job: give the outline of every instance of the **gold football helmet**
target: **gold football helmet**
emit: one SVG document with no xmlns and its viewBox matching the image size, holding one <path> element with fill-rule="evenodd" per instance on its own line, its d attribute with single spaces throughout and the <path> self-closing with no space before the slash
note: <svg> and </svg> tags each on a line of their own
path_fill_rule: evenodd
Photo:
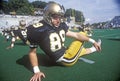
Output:
<svg viewBox="0 0 120 81">
<path fill-rule="evenodd" d="M 19 28 L 21 29 L 25 29 L 26 27 L 26 21 L 23 19 L 19 21 Z"/>
<path fill-rule="evenodd" d="M 60 16 L 61 19 L 61 21 L 65 13 L 65 11 L 64 7 L 57 3 L 53 2 L 49 2 L 45 8 L 44 7 L 44 12 L 43 17 L 45 21 L 46 22 L 50 25 L 52 26 L 51 20 L 52 16 L 56 15 Z"/>
</svg>

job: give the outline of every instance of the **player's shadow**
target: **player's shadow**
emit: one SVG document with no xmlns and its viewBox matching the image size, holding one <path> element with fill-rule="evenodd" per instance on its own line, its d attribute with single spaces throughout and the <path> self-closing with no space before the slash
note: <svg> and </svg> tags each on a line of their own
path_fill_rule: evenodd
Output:
<svg viewBox="0 0 120 81">
<path fill-rule="evenodd" d="M 43 54 L 37 54 L 38 58 L 39 65 L 42 66 L 49 67 L 56 66 L 60 66 L 51 60 L 50 59 L 47 55 Z M 22 65 L 29 70 L 32 71 L 32 67 L 30 63 L 29 56 L 28 55 L 24 55 L 24 56 L 16 61 L 17 64 Z"/>
<path fill-rule="evenodd" d="M 120 70 L 118 76 L 118 78 L 114 81 L 120 81 Z"/>
<path fill-rule="evenodd" d="M 108 40 L 116 41 L 120 41 L 120 38 L 108 38 Z"/>
</svg>

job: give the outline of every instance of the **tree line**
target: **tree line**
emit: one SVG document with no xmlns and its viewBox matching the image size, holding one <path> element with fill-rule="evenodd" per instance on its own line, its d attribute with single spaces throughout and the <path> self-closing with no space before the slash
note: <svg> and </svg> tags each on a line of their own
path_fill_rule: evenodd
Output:
<svg viewBox="0 0 120 81">
<path fill-rule="evenodd" d="M 34 12 L 37 8 L 42 9 L 46 6 L 47 2 L 41 1 L 36 1 L 30 2 L 27 0 L 2 0 L 0 6 L 1 10 L 0 8 L 0 12 L 4 12 L 4 14 L 10 14 L 10 12 L 16 12 L 17 15 L 34 15 Z M 70 8 L 71 9 L 66 9 L 65 16 L 66 17 L 75 17 L 75 22 L 82 23 L 84 23 L 85 19 L 83 13 L 80 11 Z"/>
</svg>

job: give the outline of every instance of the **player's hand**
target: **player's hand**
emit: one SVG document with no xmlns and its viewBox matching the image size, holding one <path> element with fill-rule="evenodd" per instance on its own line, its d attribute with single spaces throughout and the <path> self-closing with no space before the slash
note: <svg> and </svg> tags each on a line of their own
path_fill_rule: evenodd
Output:
<svg viewBox="0 0 120 81">
<path fill-rule="evenodd" d="M 96 42 L 93 44 L 97 51 L 101 51 L 101 44 L 100 44 L 97 42 Z"/>
<path fill-rule="evenodd" d="M 36 73 L 35 73 L 30 80 L 31 81 L 41 81 L 42 78 L 46 78 L 45 77 L 44 73 L 40 72 Z"/>
</svg>

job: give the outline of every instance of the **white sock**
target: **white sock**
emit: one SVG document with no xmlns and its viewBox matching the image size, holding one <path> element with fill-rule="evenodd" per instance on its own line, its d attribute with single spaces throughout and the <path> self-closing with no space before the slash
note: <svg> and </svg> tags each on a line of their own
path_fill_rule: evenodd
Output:
<svg viewBox="0 0 120 81">
<path fill-rule="evenodd" d="M 11 45 L 12 49 L 14 46 L 13 42 Z"/>
<path fill-rule="evenodd" d="M 97 43 L 98 43 L 100 46 L 102 42 L 101 39 L 100 40 L 99 38 Z"/>
<path fill-rule="evenodd" d="M 97 49 L 93 46 L 90 48 L 91 52 L 95 52 L 96 50 Z"/>
</svg>

